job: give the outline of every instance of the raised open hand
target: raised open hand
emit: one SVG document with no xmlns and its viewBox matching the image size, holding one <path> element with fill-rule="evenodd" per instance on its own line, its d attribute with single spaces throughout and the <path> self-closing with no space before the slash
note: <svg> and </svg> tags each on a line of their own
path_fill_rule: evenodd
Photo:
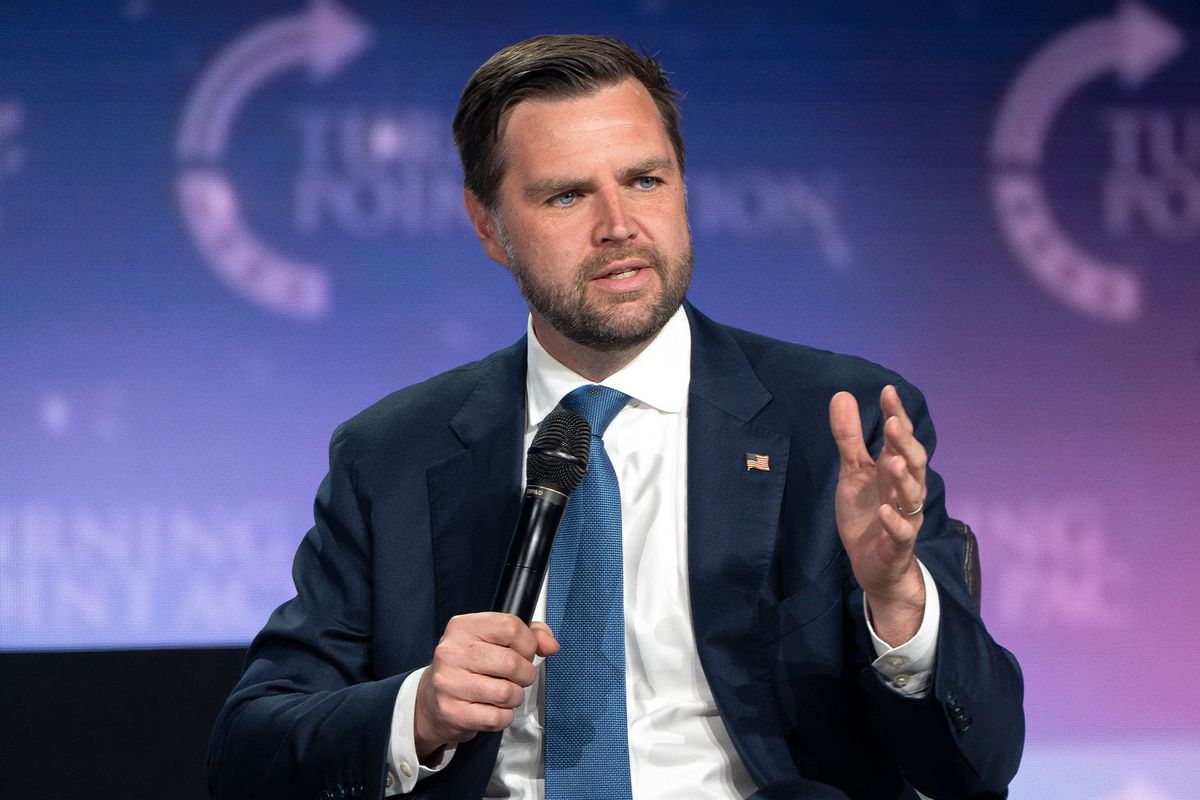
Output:
<svg viewBox="0 0 1200 800">
<path fill-rule="evenodd" d="M 893 646 L 908 640 L 919 628 L 924 609 L 924 584 L 914 553 L 917 534 L 924 519 L 923 506 L 926 495 L 926 450 L 913 434 L 913 426 L 893 385 L 882 390 L 880 400 L 884 422 L 884 445 L 877 459 L 872 459 L 864 441 L 857 400 L 849 392 L 838 392 L 830 402 L 830 423 L 841 460 L 836 496 L 836 522 L 856 578 L 867 596 L 876 634 Z"/>
</svg>

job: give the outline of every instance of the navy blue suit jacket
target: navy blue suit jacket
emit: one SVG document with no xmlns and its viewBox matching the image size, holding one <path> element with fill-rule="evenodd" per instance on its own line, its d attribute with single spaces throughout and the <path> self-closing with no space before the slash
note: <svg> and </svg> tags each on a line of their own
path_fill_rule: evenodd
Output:
<svg viewBox="0 0 1200 800">
<path fill-rule="evenodd" d="M 862 612 L 862 599 L 833 523 L 838 457 L 827 419 L 832 394 L 849 389 L 859 401 L 869 448 L 876 454 L 883 440 L 878 395 L 884 384 L 894 382 L 928 451 L 935 440 L 922 395 L 897 375 L 862 360 L 781 342 L 716 324 L 688 306 L 693 339 L 688 428 L 688 562 L 693 620 L 700 661 L 731 739 L 764 798 L 915 798 L 914 787 L 935 798 L 1001 797 L 1017 768 L 1023 743 L 1022 681 L 1015 659 L 990 638 L 973 607 L 963 579 L 963 543 L 947 522 L 941 477 L 929 472 L 926 515 L 916 552 L 938 582 L 941 622 L 932 692 L 921 701 L 902 697 L 887 688 L 869 665 L 874 656 Z M 394 699 L 405 676 L 427 663 L 450 616 L 488 609 L 518 511 L 525 422 L 526 344 L 522 341 L 493 355 L 391 395 L 339 427 L 330 445 L 330 470 L 315 499 L 315 524 L 299 547 L 293 570 L 298 596 L 277 609 L 250 648 L 245 673 L 217 720 L 210 747 L 210 779 L 215 798 L 381 797 Z M 420 783 L 413 796 L 457 800 L 480 797 L 493 765 L 500 734 L 484 734 L 461 746 L 446 770 Z M 771 471 L 746 471 L 746 452 L 769 454 Z"/>
</svg>

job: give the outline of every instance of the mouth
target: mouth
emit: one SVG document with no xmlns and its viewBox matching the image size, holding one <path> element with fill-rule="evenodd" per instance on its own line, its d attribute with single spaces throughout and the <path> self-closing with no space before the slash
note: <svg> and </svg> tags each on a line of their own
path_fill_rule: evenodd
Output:
<svg viewBox="0 0 1200 800">
<path fill-rule="evenodd" d="M 611 263 L 603 270 L 593 277 L 593 280 L 602 280 L 617 281 L 626 280 L 636 277 L 640 272 L 649 268 L 649 263 L 640 259 L 621 259 Z"/>
</svg>

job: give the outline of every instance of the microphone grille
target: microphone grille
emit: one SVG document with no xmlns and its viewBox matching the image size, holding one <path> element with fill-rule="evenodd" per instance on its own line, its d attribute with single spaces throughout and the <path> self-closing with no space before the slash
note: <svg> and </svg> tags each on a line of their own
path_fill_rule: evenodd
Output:
<svg viewBox="0 0 1200 800">
<path fill-rule="evenodd" d="M 564 408 L 560 405 L 551 411 L 540 425 L 528 450 L 526 467 L 527 484 L 542 486 L 569 495 L 578 487 L 586 472 L 591 434 L 590 427 L 586 420 L 576 412 Z"/>
</svg>

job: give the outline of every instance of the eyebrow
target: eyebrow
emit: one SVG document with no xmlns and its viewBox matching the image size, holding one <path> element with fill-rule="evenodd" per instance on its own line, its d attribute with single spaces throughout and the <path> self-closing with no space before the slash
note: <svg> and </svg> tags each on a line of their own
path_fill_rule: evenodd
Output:
<svg viewBox="0 0 1200 800">
<path fill-rule="evenodd" d="M 623 183 L 648 173 L 663 171 L 669 169 L 672 164 L 672 159 L 665 157 L 651 157 L 625 170 L 621 176 Z"/>
<path fill-rule="evenodd" d="M 554 197 L 569 192 L 590 188 L 590 180 L 559 177 L 537 180 L 526 187 L 524 193 L 530 200 L 538 200 L 544 197 Z"/>
<path fill-rule="evenodd" d="M 554 196 L 573 191 L 586 191 L 592 188 L 591 180 L 562 177 L 552 177 L 534 182 L 526 187 L 524 194 L 531 199 Z M 645 174 L 669 169 L 673 163 L 671 158 L 656 155 L 623 170 L 620 175 L 621 182 L 625 183 Z"/>
</svg>

